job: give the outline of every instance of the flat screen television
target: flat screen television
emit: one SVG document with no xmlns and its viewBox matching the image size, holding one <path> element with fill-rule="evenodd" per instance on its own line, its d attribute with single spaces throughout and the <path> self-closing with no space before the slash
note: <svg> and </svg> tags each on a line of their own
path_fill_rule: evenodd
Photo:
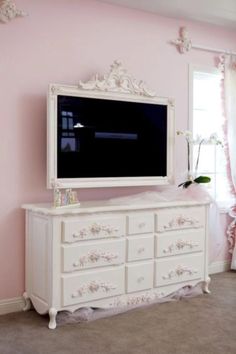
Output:
<svg viewBox="0 0 236 354">
<path fill-rule="evenodd" d="M 51 85 L 49 89 L 48 102 L 48 187 L 52 187 L 56 180 L 64 188 L 70 187 L 75 188 L 146 185 L 166 184 L 171 182 L 173 175 L 172 165 L 173 141 L 173 104 L 167 98 L 147 97 L 138 97 L 134 95 L 119 93 L 99 92 L 79 89 L 75 87 L 56 85 Z"/>
</svg>

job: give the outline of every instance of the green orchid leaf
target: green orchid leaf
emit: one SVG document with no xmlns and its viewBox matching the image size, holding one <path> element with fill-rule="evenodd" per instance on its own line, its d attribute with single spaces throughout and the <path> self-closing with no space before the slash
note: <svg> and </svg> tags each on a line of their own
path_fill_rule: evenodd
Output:
<svg viewBox="0 0 236 354">
<path fill-rule="evenodd" d="M 183 188 L 185 188 L 185 189 L 189 187 L 193 182 L 191 181 L 187 181 L 183 184 Z"/>
<path fill-rule="evenodd" d="M 183 187 L 183 188 L 187 188 L 194 182 L 190 180 L 189 180 L 187 181 L 186 181 L 178 185 L 178 187 L 184 186 Z"/>
<path fill-rule="evenodd" d="M 209 183 L 211 180 L 211 178 L 206 176 L 201 176 L 197 177 L 195 180 L 194 178 L 194 182 L 199 183 Z"/>
</svg>

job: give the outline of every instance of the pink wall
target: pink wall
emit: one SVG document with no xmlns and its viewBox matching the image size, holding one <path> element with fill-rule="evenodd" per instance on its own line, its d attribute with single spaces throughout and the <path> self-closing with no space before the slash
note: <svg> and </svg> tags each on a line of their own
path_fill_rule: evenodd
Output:
<svg viewBox="0 0 236 354">
<path fill-rule="evenodd" d="M 18 7 L 28 12 L 30 17 L 17 19 L 8 24 L 0 24 L 0 41 L 1 45 L 0 66 L 1 121 L 0 140 L 1 197 L 0 214 L 0 299 L 20 296 L 24 290 L 24 212 L 20 208 L 23 203 L 48 201 L 52 200 L 52 192 L 46 190 L 46 95 L 48 83 L 60 83 L 75 84 L 81 79 L 86 81 L 94 72 L 106 72 L 113 60 L 119 58 L 137 79 L 142 79 L 161 96 L 169 96 L 176 99 L 176 129 L 186 129 L 188 116 L 188 63 L 212 65 L 214 61 L 213 55 L 199 51 L 193 51 L 186 55 L 179 55 L 174 46 L 169 45 L 168 41 L 177 37 L 178 29 L 183 24 L 187 25 L 194 42 L 204 45 L 227 48 L 236 51 L 236 32 L 228 31 L 215 27 L 191 22 L 169 19 L 146 13 L 89 0 L 42 0 L 38 1 L 26 0 L 17 0 Z M 114 189 L 82 190 L 79 194 L 81 200 L 105 198 L 137 193 L 148 189 L 142 188 L 112 188 Z M 183 156 L 184 142 L 178 141 L 176 148 L 176 172 L 177 182 L 181 180 L 186 166 Z M 218 257 L 226 257 L 225 253 Z"/>
</svg>

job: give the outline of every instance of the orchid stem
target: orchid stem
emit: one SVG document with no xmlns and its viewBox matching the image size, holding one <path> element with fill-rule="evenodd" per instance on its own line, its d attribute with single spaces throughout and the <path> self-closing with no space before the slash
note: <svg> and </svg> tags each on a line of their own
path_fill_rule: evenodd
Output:
<svg viewBox="0 0 236 354">
<path fill-rule="evenodd" d="M 188 176 L 189 178 L 190 170 L 190 145 L 188 140 L 187 142 L 187 148 L 188 162 Z"/>
<path fill-rule="evenodd" d="M 195 167 L 195 176 L 197 173 L 199 163 L 200 155 L 201 146 L 204 141 L 204 139 L 202 139 L 199 144 L 198 151 L 197 159 Z"/>
</svg>

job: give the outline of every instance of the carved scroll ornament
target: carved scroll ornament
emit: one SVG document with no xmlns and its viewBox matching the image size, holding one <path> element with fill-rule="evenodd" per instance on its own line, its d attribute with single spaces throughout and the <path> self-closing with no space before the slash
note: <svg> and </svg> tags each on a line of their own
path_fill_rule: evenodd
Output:
<svg viewBox="0 0 236 354">
<path fill-rule="evenodd" d="M 148 90 L 144 82 L 135 80 L 127 71 L 123 66 L 121 62 L 117 60 L 115 60 L 110 69 L 109 73 L 100 77 L 97 73 L 93 78 L 86 82 L 79 81 L 79 88 L 87 90 L 92 90 L 113 92 L 128 93 L 143 96 L 149 97 L 153 97 L 157 94 Z"/>
<path fill-rule="evenodd" d="M 27 13 L 23 11 L 18 9 L 15 3 L 10 0 L 4 0 L 0 2 L 0 22 L 5 23 L 6 23 L 12 20 L 17 17 L 22 17 L 27 16 Z"/>
</svg>

